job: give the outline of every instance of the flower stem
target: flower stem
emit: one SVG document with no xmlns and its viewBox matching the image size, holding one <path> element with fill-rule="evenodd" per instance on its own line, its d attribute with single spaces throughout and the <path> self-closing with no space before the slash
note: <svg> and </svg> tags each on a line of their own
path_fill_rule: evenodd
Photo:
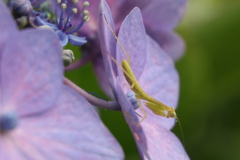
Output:
<svg viewBox="0 0 240 160">
<path fill-rule="evenodd" d="M 88 102 L 97 107 L 107 110 L 117 111 L 121 111 L 121 107 L 119 103 L 115 101 L 106 101 L 102 99 L 97 98 L 88 93 L 79 87 L 71 81 L 68 79 L 64 77 L 63 83 L 68 86 L 75 90 L 75 91 L 83 96 Z"/>
</svg>

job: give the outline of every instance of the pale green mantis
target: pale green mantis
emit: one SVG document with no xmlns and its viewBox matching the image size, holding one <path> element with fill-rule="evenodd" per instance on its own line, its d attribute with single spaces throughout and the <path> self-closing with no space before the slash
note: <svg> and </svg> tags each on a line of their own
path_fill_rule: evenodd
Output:
<svg viewBox="0 0 240 160">
<path fill-rule="evenodd" d="M 138 82 L 131 68 L 130 63 L 130 57 L 129 55 L 111 27 L 108 22 L 105 16 L 104 14 L 104 17 L 108 27 L 111 31 L 113 35 L 117 41 L 121 48 L 125 54 L 127 58 L 127 60 L 122 59 L 122 63 L 121 65 L 108 53 L 110 57 L 115 63 L 123 72 L 125 78 L 131 89 L 135 94 L 137 101 L 144 113 L 144 117 L 143 117 L 136 112 L 136 114 L 143 118 L 139 121 L 139 125 L 147 116 L 146 113 L 143 108 L 141 104 L 141 100 L 145 101 L 145 106 L 155 114 L 163 117 L 170 118 L 175 118 L 179 124 L 183 140 L 184 147 L 185 145 L 183 133 L 181 125 L 174 108 L 166 105 L 152 97 L 144 91 Z"/>
<path fill-rule="evenodd" d="M 109 24 L 104 14 L 104 17 L 108 27 L 111 31 L 117 41 L 128 58 L 126 59 L 128 60 L 122 60 L 122 65 L 121 65 L 110 55 L 109 54 L 110 57 L 116 64 L 118 66 L 122 69 L 127 82 L 130 86 L 131 90 L 136 94 L 136 98 L 142 100 L 144 100 L 147 107 L 155 114 L 163 117 L 170 118 L 176 118 L 177 120 L 177 116 L 174 108 L 172 107 L 170 107 L 157 100 L 149 95 L 142 89 L 134 75 L 132 70 L 130 66 L 130 58 L 128 54 L 124 48 L 122 44 L 118 38 Z M 145 116 L 140 122 L 144 120 L 147 117 Z"/>
</svg>

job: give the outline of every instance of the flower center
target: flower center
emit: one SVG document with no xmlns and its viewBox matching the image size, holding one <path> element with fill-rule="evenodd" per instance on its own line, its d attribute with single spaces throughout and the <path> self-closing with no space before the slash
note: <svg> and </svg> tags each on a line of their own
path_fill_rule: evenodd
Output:
<svg viewBox="0 0 240 160">
<path fill-rule="evenodd" d="M 79 12 L 78 11 L 78 9 L 76 7 L 78 0 L 72 0 L 73 5 L 68 4 L 68 0 L 64 0 L 64 2 L 60 1 L 62 0 L 57 0 L 57 6 L 55 9 L 55 16 L 56 26 L 57 26 L 59 30 L 61 30 L 67 34 L 71 34 L 77 31 L 83 26 L 84 22 L 88 21 L 89 19 L 89 15 L 88 17 L 89 12 L 84 9 L 89 6 L 89 2 L 85 1 L 83 4 L 83 7 L 81 11 Z M 77 19 L 75 24 L 73 25 L 71 21 L 75 15 L 77 15 Z M 58 14 L 58 7 L 59 5 L 61 9 L 60 16 Z M 78 16 L 77 14 L 78 12 L 79 14 Z"/>
<path fill-rule="evenodd" d="M 4 113 L 0 115 L 0 133 L 9 131 L 14 129 L 14 127 L 15 129 L 18 123 L 18 117 L 16 113 L 17 112 L 10 111 L 5 113 Z"/>
</svg>

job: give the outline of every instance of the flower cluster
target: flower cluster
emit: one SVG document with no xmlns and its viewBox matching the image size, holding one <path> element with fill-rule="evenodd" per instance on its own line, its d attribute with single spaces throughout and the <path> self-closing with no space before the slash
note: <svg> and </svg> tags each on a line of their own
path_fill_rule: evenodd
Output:
<svg viewBox="0 0 240 160">
<path fill-rule="evenodd" d="M 113 1 L 93 1 L 80 3 L 76 0 L 54 0 L 50 1 L 44 0 L 11 0 L 6 5 L 0 0 L 0 28 L 1 32 L 0 43 L 0 89 L 0 160 L 33 159 L 47 160 L 51 159 L 68 160 L 120 160 L 125 158 L 122 148 L 113 136 L 103 124 L 93 106 L 105 109 L 122 112 L 136 142 L 139 153 L 142 159 L 155 160 L 162 159 L 167 160 L 190 159 L 179 139 L 170 131 L 175 123 L 175 119 L 159 114 L 147 106 L 147 99 L 136 97 L 136 92 L 145 92 L 165 106 L 175 110 L 177 105 L 179 90 L 179 77 L 174 65 L 174 59 L 178 58 L 183 51 L 182 41 L 173 31 L 183 13 L 186 0 L 174 1 L 164 0 L 148 2 L 144 0 L 140 2 L 121 0 L 117 3 Z M 85 91 L 65 77 L 63 73 L 64 69 L 72 69 L 83 65 L 90 60 L 93 62 L 102 87 L 114 100 L 108 101 L 94 96 Z M 71 64 L 74 59 L 74 53 L 70 50 L 62 50 L 69 43 L 75 46 L 85 45 L 81 48 L 87 55 L 76 64 Z M 14 21 L 18 21 L 21 16 L 27 16 L 28 24 L 25 29 L 19 31 Z M 154 23 L 151 18 L 154 14 L 163 15 L 158 17 Z M 124 69 L 123 61 L 129 63 L 129 69 Z M 50 13 L 53 8 L 54 19 L 44 13 Z M 134 89 L 134 85 L 139 85 L 142 89 Z M 135 83 L 129 85 L 129 79 Z M 86 37 L 79 37 L 80 33 Z M 160 30 L 156 25 L 161 25 Z M 63 67 L 70 64 L 69 68 Z M 132 80 L 128 74 L 132 74 Z M 52 2 L 52 6 L 48 5 Z"/>
<path fill-rule="evenodd" d="M 86 43 L 87 42 L 85 38 L 83 37 L 79 37 L 72 35 L 72 34 L 76 32 L 82 27 L 85 22 L 89 20 L 88 11 L 84 9 L 89 6 L 89 2 L 85 2 L 84 1 L 82 10 L 79 12 L 77 8 L 75 6 L 77 5 L 78 1 L 79 0 L 72 0 L 73 4 L 71 5 L 66 2 L 69 2 L 65 0 L 65 2 L 61 2 L 61 0 L 58 0 L 56 4 L 60 6 L 60 14 L 58 14 L 58 6 L 56 6 L 55 13 L 55 24 L 53 24 L 43 21 L 40 16 L 36 16 L 36 20 L 39 26 L 46 26 L 52 28 L 58 36 L 60 40 L 61 44 L 61 46 L 65 46 L 68 42 L 69 41 L 72 45 L 76 46 L 80 46 Z M 79 13 L 78 20 L 76 21 L 81 21 L 75 25 L 71 23 L 73 16 Z"/>
</svg>

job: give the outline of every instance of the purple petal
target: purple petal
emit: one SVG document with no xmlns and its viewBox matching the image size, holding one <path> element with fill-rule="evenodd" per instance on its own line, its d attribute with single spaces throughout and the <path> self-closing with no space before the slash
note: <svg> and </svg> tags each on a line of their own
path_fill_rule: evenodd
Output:
<svg viewBox="0 0 240 160">
<path fill-rule="evenodd" d="M 141 13 L 139 9 L 140 8 L 134 8 L 130 13 L 125 19 L 122 24 L 119 31 L 118 37 L 126 52 L 123 51 L 123 48 L 120 47 L 119 43 L 117 43 L 117 54 L 116 52 L 117 57 L 116 57 L 119 64 L 122 64 L 122 60 L 128 60 L 128 57 L 125 55 L 128 54 L 130 58 L 130 64 L 132 68 L 132 70 L 137 80 L 139 78 L 142 73 L 145 64 L 147 47 L 146 44 L 146 34 L 142 19 Z M 124 78 L 122 69 L 118 66 L 118 73 L 120 77 L 120 81 L 122 82 L 126 79 Z"/>
<path fill-rule="evenodd" d="M 142 1 L 136 0 L 130 0 L 132 1 L 126 0 L 122 0 L 120 1 L 119 1 L 112 6 L 110 6 L 112 10 L 116 11 L 114 13 L 113 11 L 113 16 L 116 23 L 117 29 L 119 29 L 119 26 L 120 28 L 122 22 L 125 18 L 133 9 L 133 8 L 137 7 L 142 9 L 142 8 L 146 7 L 148 3 L 152 3 L 148 1 L 150 0 L 140 0 Z"/>
<path fill-rule="evenodd" d="M 11 136 L 5 136 L 0 145 L 5 147 L 4 152 L 1 153 L 1 159 L 14 160 L 19 159 L 19 160 L 23 159 L 60 160 L 77 160 L 81 159 L 96 160 L 110 160 L 114 159 L 119 160 L 123 159 L 123 152 L 120 146 L 101 121 L 97 114 L 89 103 L 75 92 L 66 86 L 61 86 L 62 90 L 61 94 L 54 105 L 53 109 L 40 115 L 25 117 L 20 120 L 20 126 L 11 132 Z"/>
<path fill-rule="evenodd" d="M 164 51 L 169 54 L 172 59 L 176 61 L 176 60 L 180 59 L 185 51 L 185 44 L 181 37 L 172 31 L 165 30 L 161 30 L 155 31 L 147 30 L 147 32 L 154 40 L 158 42 Z"/>
<path fill-rule="evenodd" d="M 151 28 L 152 30 L 167 29 L 171 30 L 174 29 L 182 18 L 184 13 L 185 13 L 186 8 L 187 0 L 150 0 L 152 1 L 146 0 L 140 0 L 142 1 L 136 0 L 130 0 L 132 1 L 127 0 L 123 0 L 116 4 L 117 6 L 115 10 L 122 11 L 117 13 L 119 14 L 113 17 L 118 21 L 116 22 L 121 22 L 126 15 L 135 7 L 139 7 L 141 9 L 144 21 L 145 27 L 147 28 Z"/>
<path fill-rule="evenodd" d="M 68 41 L 74 46 L 80 46 L 86 43 L 87 41 L 85 37 L 80 37 L 69 34 L 68 37 Z"/>
<path fill-rule="evenodd" d="M 111 98 L 113 99 L 114 98 L 111 86 L 110 85 L 109 80 L 106 74 L 104 65 L 103 60 L 103 58 L 102 57 L 98 57 L 93 60 L 94 71 L 97 76 L 98 80 L 99 83 L 104 92 Z"/>
<path fill-rule="evenodd" d="M 6 41 L 7 43 L 7 38 L 11 38 L 12 35 L 16 34 L 18 30 L 17 31 L 17 27 L 9 11 L 8 10 L 8 9 L 2 1 L 0 1 L 0 20 L 1 18 L 0 29 L 1 33 L 0 40 L 0 53 L 1 53 L 4 47 L 5 43 Z"/>
<path fill-rule="evenodd" d="M 68 37 L 65 33 L 60 30 L 58 30 L 55 32 L 58 36 L 60 41 L 60 45 L 62 46 L 66 46 L 68 42 Z"/>
<path fill-rule="evenodd" d="M 114 37 L 106 22 L 105 18 L 105 16 L 107 20 L 112 29 L 114 30 L 114 24 L 109 7 L 105 0 L 103 0 L 100 2 L 99 13 L 99 27 L 101 50 L 105 67 L 106 74 L 109 79 L 110 84 L 112 89 L 113 89 L 113 93 L 116 99 L 115 83 L 116 83 L 115 75 L 116 77 L 116 67 L 113 63 L 110 57 L 110 55 L 114 58 L 115 58 L 116 50 L 116 42 Z"/>
<path fill-rule="evenodd" d="M 181 20 L 186 9 L 187 0 L 152 0 L 150 4 L 149 2 L 143 9 L 142 7 L 142 11 L 144 22 L 144 23 L 146 26 L 146 28 L 150 28 L 152 30 L 166 29 L 170 30 L 175 28 L 178 24 L 180 20 Z"/>
<path fill-rule="evenodd" d="M 5 48 L 2 54 L 0 66 L 1 72 L 0 78 L 1 78 L 2 99 L 4 108 L 2 109 L 11 110 L 15 110 L 22 116 L 32 114 L 36 114 L 44 111 L 50 108 L 52 104 L 56 99 L 61 90 L 62 89 L 58 86 L 62 84 L 62 69 L 63 71 L 61 49 L 59 43 L 59 41 L 56 36 L 52 31 L 46 30 L 26 30 L 17 34 L 7 43 Z"/>
<path fill-rule="evenodd" d="M 142 157 L 149 157 L 147 150 L 148 146 L 147 144 L 145 135 L 147 136 L 143 131 L 143 130 L 140 124 L 139 126 L 139 121 L 137 115 L 134 110 L 134 107 L 128 100 L 125 93 L 122 90 L 119 79 L 118 78 L 117 89 L 118 101 L 120 104 L 122 108 L 122 111 L 124 115 L 125 119 L 129 126 L 131 130 L 135 140 L 137 144 L 137 146 Z"/>
<path fill-rule="evenodd" d="M 165 104 L 171 107 L 172 107 L 176 108 L 178 100 L 179 94 L 179 79 L 178 74 L 174 66 L 174 64 L 172 60 L 160 47 L 157 43 L 148 36 L 147 39 L 148 48 L 147 53 L 147 58 L 146 65 L 142 74 L 139 80 L 139 83 L 146 93 Z M 146 120 L 148 120 L 152 123 L 156 123 L 161 125 L 163 127 L 170 129 L 172 128 L 175 122 L 175 119 L 158 116 L 153 113 L 147 108 L 145 108 L 146 111 L 148 116 Z"/>
<path fill-rule="evenodd" d="M 39 17 L 41 16 L 36 16 L 35 20 L 37 24 L 37 25 L 42 26 L 46 25 L 50 27 L 55 30 L 56 30 L 59 28 L 55 25 L 44 21 Z"/>
<path fill-rule="evenodd" d="M 150 159 L 155 160 L 188 160 L 190 159 L 187 154 L 183 146 L 180 141 L 172 132 L 165 128 L 155 123 L 149 123 L 144 120 L 141 125 L 143 129 L 147 139 L 148 148 L 148 152 L 150 156 Z"/>
</svg>

